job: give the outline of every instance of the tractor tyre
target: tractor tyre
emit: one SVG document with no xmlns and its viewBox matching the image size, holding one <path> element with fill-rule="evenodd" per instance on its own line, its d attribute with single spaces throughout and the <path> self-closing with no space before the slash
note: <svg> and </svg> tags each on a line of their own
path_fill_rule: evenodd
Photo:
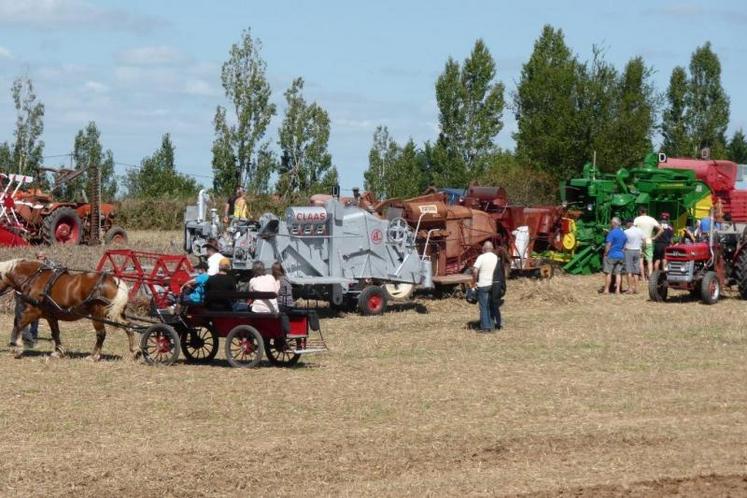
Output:
<svg viewBox="0 0 747 498">
<path fill-rule="evenodd" d="M 387 305 L 387 295 L 385 290 L 379 286 L 370 286 L 363 289 L 358 298 L 358 308 L 362 315 L 367 316 L 380 315 L 384 313 Z"/>
<path fill-rule="evenodd" d="M 736 279 L 738 287 L 739 292 L 742 299 L 747 299 L 747 248 L 744 248 L 737 258 L 735 266 Z"/>
<path fill-rule="evenodd" d="M 703 303 L 708 305 L 715 304 L 718 300 L 720 296 L 720 283 L 717 274 L 712 271 L 707 271 L 701 282 L 701 299 Z"/>
<path fill-rule="evenodd" d="M 42 226 L 42 236 L 45 243 L 49 245 L 76 245 L 80 244 L 82 236 L 82 226 L 81 221 L 76 211 L 69 207 L 60 207 L 44 218 Z"/>
<path fill-rule="evenodd" d="M 656 269 L 650 276 L 648 284 L 649 296 L 652 301 L 657 302 L 662 302 L 666 301 L 668 292 L 668 285 L 666 273 Z"/>
<path fill-rule="evenodd" d="M 113 226 L 104 234 L 104 241 L 106 245 L 127 245 L 128 239 L 127 232 L 122 228 L 118 226 Z"/>
</svg>

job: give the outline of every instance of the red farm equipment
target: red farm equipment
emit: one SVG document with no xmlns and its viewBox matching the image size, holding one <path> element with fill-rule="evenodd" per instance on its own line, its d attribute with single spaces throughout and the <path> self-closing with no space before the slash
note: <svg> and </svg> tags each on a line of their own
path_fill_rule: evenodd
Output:
<svg viewBox="0 0 747 498">
<path fill-rule="evenodd" d="M 66 202 L 56 202 L 52 196 L 37 189 L 24 189 L 34 180 L 28 176 L 12 174 L 8 175 L 0 174 L 2 189 L 0 193 L 0 245 L 11 246 L 20 246 L 32 244 L 57 244 L 70 245 L 85 244 L 98 240 L 98 230 L 104 234 L 105 243 L 127 243 L 127 234 L 123 229 L 114 225 L 115 207 L 111 204 L 101 204 Z M 99 226 L 95 226 L 90 221 L 98 211 Z"/>
<path fill-rule="evenodd" d="M 113 249 L 105 252 L 95 268 L 97 272 L 106 271 L 127 282 L 130 289 L 130 299 L 135 300 L 141 291 L 148 299 L 152 298 L 154 304 L 158 309 L 167 307 L 172 296 L 178 296 L 182 285 L 192 278 L 193 267 L 189 258 L 183 254 L 165 254 L 124 249 Z"/>
</svg>

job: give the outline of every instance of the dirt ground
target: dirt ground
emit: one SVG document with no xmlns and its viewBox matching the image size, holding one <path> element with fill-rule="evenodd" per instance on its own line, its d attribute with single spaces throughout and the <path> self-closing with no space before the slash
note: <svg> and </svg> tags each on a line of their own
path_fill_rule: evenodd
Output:
<svg viewBox="0 0 747 498">
<path fill-rule="evenodd" d="M 105 345 L 106 360 L 94 363 L 86 359 L 95 338 L 89 324 L 65 325 L 62 336 L 70 357 L 50 360 L 49 328 L 43 323 L 37 350 L 17 361 L 7 349 L 11 316 L 0 315 L 0 493 L 4 495 L 155 496 L 272 496 L 276 495 L 455 496 L 747 496 L 747 304 L 731 296 L 711 307 L 681 299 L 662 304 L 650 303 L 644 295 L 599 296 L 598 277 L 560 277 L 546 282 L 510 281 L 504 313 L 505 330 L 493 335 L 475 334 L 465 324 L 477 318 L 477 308 L 459 299 L 420 299 L 377 318 L 347 314 L 321 320 L 330 352 L 305 358 L 297 368 L 229 369 L 221 358 L 212 366 L 151 367 L 126 359 L 125 334 L 112 330 Z"/>
</svg>

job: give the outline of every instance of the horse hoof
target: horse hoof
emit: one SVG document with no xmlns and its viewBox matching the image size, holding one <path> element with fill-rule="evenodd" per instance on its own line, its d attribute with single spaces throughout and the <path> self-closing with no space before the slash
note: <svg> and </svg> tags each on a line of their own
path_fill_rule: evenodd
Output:
<svg viewBox="0 0 747 498">
<path fill-rule="evenodd" d="M 57 351 L 54 351 L 54 352 L 50 354 L 50 357 L 55 359 L 59 359 L 63 357 L 63 356 L 64 355 Z"/>
<path fill-rule="evenodd" d="M 101 359 L 100 355 L 96 354 L 98 355 L 90 355 L 86 358 L 89 360 L 93 362 L 97 362 Z"/>
<path fill-rule="evenodd" d="M 19 349 L 21 350 L 16 350 L 14 353 L 14 357 L 15 359 L 19 359 L 23 357 L 23 349 Z"/>
</svg>

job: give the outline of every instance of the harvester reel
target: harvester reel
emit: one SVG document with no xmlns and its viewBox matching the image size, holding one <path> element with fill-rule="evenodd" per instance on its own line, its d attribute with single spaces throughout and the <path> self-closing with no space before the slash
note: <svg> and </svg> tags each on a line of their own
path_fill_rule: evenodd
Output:
<svg viewBox="0 0 747 498">
<path fill-rule="evenodd" d="M 409 240 L 412 234 L 410 227 L 406 220 L 400 217 L 398 217 L 391 220 L 387 229 L 387 238 L 388 242 L 399 245 Z"/>
</svg>

